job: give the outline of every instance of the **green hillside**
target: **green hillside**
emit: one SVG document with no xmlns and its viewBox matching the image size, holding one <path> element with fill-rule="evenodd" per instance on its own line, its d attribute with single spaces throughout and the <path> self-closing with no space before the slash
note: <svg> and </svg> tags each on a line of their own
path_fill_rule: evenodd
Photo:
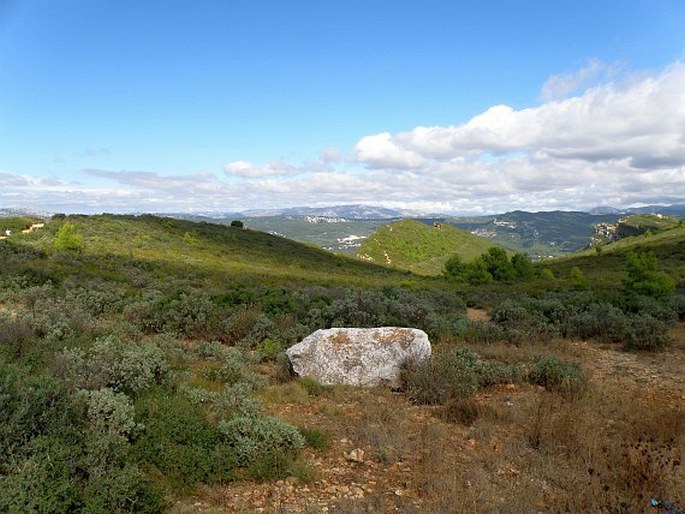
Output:
<svg viewBox="0 0 685 514">
<path fill-rule="evenodd" d="M 261 232 L 233 227 L 150 216 L 70 216 L 64 220 L 54 220 L 41 229 L 28 234 L 15 234 L 4 242 L 21 253 L 21 248 L 29 248 L 49 254 L 54 252 L 52 243 L 56 233 L 65 222 L 72 223 L 83 239 L 82 252 L 78 260 L 52 260 L 49 273 L 62 274 L 77 273 L 80 277 L 103 278 L 131 283 L 137 276 L 163 283 L 167 280 L 176 282 L 181 275 L 187 283 L 203 282 L 221 288 L 227 284 L 258 285 L 296 284 L 300 283 L 330 285 L 386 285 L 406 280 L 406 274 L 343 256 L 337 256 L 318 248 Z M 145 273 L 146 269 L 154 265 L 155 270 L 153 274 Z"/>
<path fill-rule="evenodd" d="M 649 231 L 642 234 L 623 238 L 615 242 L 596 248 L 585 249 L 571 256 L 552 260 L 540 265 L 557 270 L 562 274 L 573 267 L 578 267 L 584 271 L 590 281 L 597 287 L 611 288 L 620 282 L 624 275 L 624 267 L 625 255 L 630 252 L 653 252 L 661 263 L 661 268 L 676 280 L 680 285 L 685 285 L 685 228 L 672 223 L 669 228 L 656 233 Z"/>
<path fill-rule="evenodd" d="M 360 258 L 425 275 L 437 275 L 441 273 L 447 258 L 458 253 L 467 262 L 486 252 L 494 244 L 484 239 L 445 223 L 436 223 L 432 226 L 410 219 L 391 223 L 380 228 L 365 240 L 356 255 Z"/>
<path fill-rule="evenodd" d="M 533 258 L 541 258 L 567 254 L 589 246 L 595 231 L 595 226 L 599 223 L 615 223 L 618 216 L 614 214 L 606 215 L 595 215 L 583 212 L 563 211 L 535 212 L 514 211 L 505 214 L 473 217 L 450 217 L 445 220 L 458 227 L 490 240 L 515 252 L 525 252 Z"/>
<path fill-rule="evenodd" d="M 622 221 L 623 224 L 643 229 L 643 231 L 650 230 L 654 232 L 658 232 L 675 228 L 682 224 L 682 220 L 675 217 L 656 214 L 636 214 L 629 217 Z"/>
</svg>

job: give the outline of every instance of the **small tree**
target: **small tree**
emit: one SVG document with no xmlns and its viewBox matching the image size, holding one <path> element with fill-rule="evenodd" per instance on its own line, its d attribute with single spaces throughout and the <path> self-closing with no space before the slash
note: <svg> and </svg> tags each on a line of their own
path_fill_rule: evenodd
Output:
<svg viewBox="0 0 685 514">
<path fill-rule="evenodd" d="M 508 281 L 513 280 L 516 276 L 516 272 L 509 259 L 505 250 L 499 247 L 491 247 L 486 254 L 481 257 L 486 266 L 487 270 L 495 281 Z"/>
<path fill-rule="evenodd" d="M 468 264 L 465 276 L 468 283 L 474 285 L 479 285 L 488 283 L 492 281 L 493 277 L 489 271 L 486 264 L 481 256 Z"/>
<path fill-rule="evenodd" d="M 528 279 L 534 277 L 535 273 L 535 269 L 530 258 L 527 254 L 523 253 L 518 253 L 511 257 L 511 263 L 517 277 L 523 279 Z"/>
<path fill-rule="evenodd" d="M 573 267 L 570 271 L 571 271 L 571 282 L 574 289 L 579 290 L 586 290 L 588 287 L 588 281 L 585 275 L 581 269 L 577 267 Z"/>
<path fill-rule="evenodd" d="M 459 280 L 463 280 L 469 266 L 464 261 L 459 255 L 454 255 L 445 262 L 443 273 L 445 277 L 452 279 Z"/>
<path fill-rule="evenodd" d="M 83 241 L 82 236 L 78 233 L 77 228 L 73 223 L 68 222 L 63 224 L 57 233 L 53 243 L 55 248 L 60 251 L 77 253 L 81 253 L 83 249 Z"/>
<path fill-rule="evenodd" d="M 238 220 L 232 220 L 230 224 L 231 227 L 242 228 L 244 228 L 244 224 L 242 221 Z"/>
<path fill-rule="evenodd" d="M 647 252 L 638 254 L 634 252 L 629 252 L 626 256 L 626 264 L 628 277 L 622 281 L 625 292 L 634 293 L 657 298 L 663 298 L 669 296 L 674 293 L 676 285 L 676 281 L 662 271 L 659 271 L 659 262 L 656 256 L 653 252 Z"/>
</svg>

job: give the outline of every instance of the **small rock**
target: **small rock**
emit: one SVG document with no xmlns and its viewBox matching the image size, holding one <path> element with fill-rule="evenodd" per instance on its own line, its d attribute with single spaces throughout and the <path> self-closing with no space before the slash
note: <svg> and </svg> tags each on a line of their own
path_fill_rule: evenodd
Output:
<svg viewBox="0 0 685 514">
<path fill-rule="evenodd" d="M 353 462 L 359 463 L 363 463 L 364 461 L 364 453 L 365 453 L 362 449 L 358 448 L 353 450 L 348 454 L 346 456 L 347 460 Z"/>
</svg>

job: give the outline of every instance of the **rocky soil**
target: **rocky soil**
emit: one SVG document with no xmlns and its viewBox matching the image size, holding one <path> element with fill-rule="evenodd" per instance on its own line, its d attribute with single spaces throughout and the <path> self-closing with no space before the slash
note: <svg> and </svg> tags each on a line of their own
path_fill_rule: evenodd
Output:
<svg viewBox="0 0 685 514">
<path fill-rule="evenodd" d="M 339 513 L 374 512 L 550 512 L 566 491 L 539 471 L 547 464 L 537 462 L 532 450 L 523 443 L 524 425 L 533 418 L 543 388 L 526 384 L 500 386 L 478 395 L 477 402 L 489 408 L 490 417 L 470 425 L 442 421 L 436 414 L 436 408 L 412 405 L 404 395 L 381 389 L 337 388 L 323 395 L 273 402 L 269 408 L 273 413 L 298 426 L 315 427 L 331 435 L 330 446 L 324 450 L 304 450 L 303 471 L 297 476 L 271 483 L 241 482 L 200 489 L 194 497 L 176 501 L 171 511 L 178 514 L 194 512 Z M 567 355 L 580 361 L 595 390 L 636 396 L 636 406 L 652 404 L 679 409 L 685 405 L 685 327 L 673 332 L 674 344 L 667 352 L 655 354 L 634 354 L 588 342 L 565 342 Z M 675 497 L 685 493 L 685 475 L 677 469 Z"/>
</svg>

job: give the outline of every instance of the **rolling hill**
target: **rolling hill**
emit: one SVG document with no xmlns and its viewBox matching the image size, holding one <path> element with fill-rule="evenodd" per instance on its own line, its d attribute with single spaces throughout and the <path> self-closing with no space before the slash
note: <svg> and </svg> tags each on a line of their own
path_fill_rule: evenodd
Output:
<svg viewBox="0 0 685 514">
<path fill-rule="evenodd" d="M 437 275 L 441 273 L 445 262 L 450 256 L 457 254 L 469 261 L 486 252 L 493 244 L 487 240 L 445 223 L 437 222 L 431 225 L 414 220 L 407 219 L 391 223 L 380 228 L 363 242 L 357 253 L 359 258 L 424 275 Z"/>
<path fill-rule="evenodd" d="M 150 274 L 143 271 L 154 265 L 156 279 L 161 283 L 177 281 L 179 276 L 185 276 L 187 283 L 210 281 L 217 288 L 225 284 L 264 285 L 293 284 L 354 285 L 390 284 L 408 280 L 405 273 L 349 257 L 333 254 L 316 247 L 258 231 L 208 223 L 199 223 L 147 215 L 137 216 L 99 215 L 95 216 L 72 216 L 48 222 L 44 229 L 28 234 L 16 234 L 3 241 L 19 255 L 30 250 L 49 255 L 53 252 L 53 241 L 59 228 L 66 221 L 75 225 L 83 240 L 83 252 L 78 260 L 58 259 L 51 263 L 51 273 L 77 274 L 81 276 L 127 282 L 135 281 L 135 277 L 143 275 L 145 280 L 150 280 Z"/>
</svg>

